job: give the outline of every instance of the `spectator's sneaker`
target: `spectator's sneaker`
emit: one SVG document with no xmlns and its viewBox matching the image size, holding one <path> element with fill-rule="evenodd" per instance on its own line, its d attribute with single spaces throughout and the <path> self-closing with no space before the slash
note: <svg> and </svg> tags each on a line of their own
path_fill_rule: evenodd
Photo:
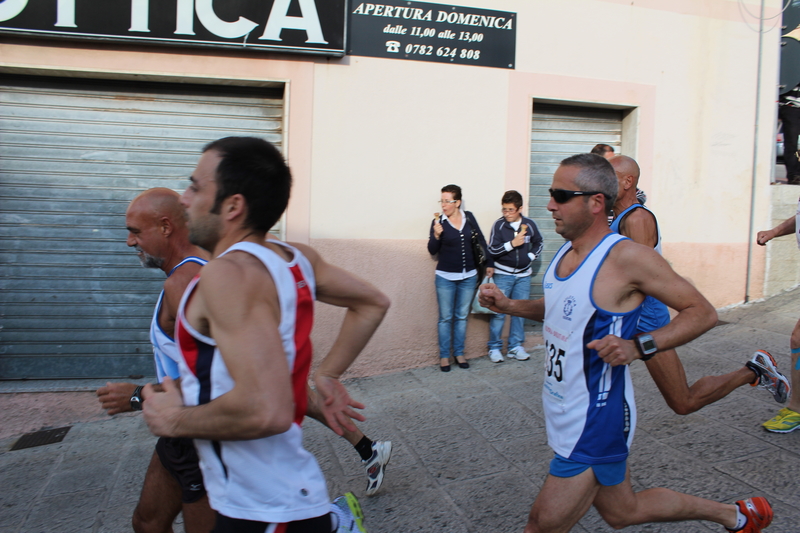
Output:
<svg viewBox="0 0 800 533">
<path fill-rule="evenodd" d="M 380 489 L 384 476 L 385 469 L 389 462 L 392 451 L 392 445 L 391 441 L 374 441 L 372 445 L 373 454 L 369 460 L 362 460 L 368 477 L 368 484 L 366 490 L 366 496 L 374 495 Z"/>
<path fill-rule="evenodd" d="M 744 527 L 736 530 L 726 529 L 730 532 L 741 533 L 759 533 L 771 523 L 773 516 L 773 511 L 771 506 L 765 498 L 761 497 L 755 497 L 735 502 L 740 512 L 747 517 L 747 521 Z"/>
<path fill-rule="evenodd" d="M 790 394 L 791 386 L 786 377 L 777 370 L 777 366 L 773 357 L 766 350 L 757 350 L 746 364 L 748 368 L 755 372 L 758 377 L 758 379 L 750 385 L 767 390 L 773 394 L 775 401 L 781 403 L 785 403 Z"/>
<path fill-rule="evenodd" d="M 521 361 L 528 360 L 530 356 L 524 349 L 521 345 L 508 351 L 507 356 L 510 358 L 514 358 Z"/>
<path fill-rule="evenodd" d="M 363 514 L 356 496 L 352 492 L 347 492 L 342 496 L 335 499 L 331 505 L 331 512 L 337 516 L 338 520 L 338 526 L 336 530 L 337 533 L 349 533 L 353 532 L 366 533 L 366 530 L 363 525 Z"/>
<path fill-rule="evenodd" d="M 502 353 L 499 349 L 491 349 L 488 354 L 490 359 L 493 363 L 499 363 L 504 361 L 504 359 Z"/>
<path fill-rule="evenodd" d="M 762 425 L 767 431 L 781 433 L 788 433 L 800 427 L 800 413 L 794 411 L 783 407 L 775 417 L 764 423 Z"/>
</svg>

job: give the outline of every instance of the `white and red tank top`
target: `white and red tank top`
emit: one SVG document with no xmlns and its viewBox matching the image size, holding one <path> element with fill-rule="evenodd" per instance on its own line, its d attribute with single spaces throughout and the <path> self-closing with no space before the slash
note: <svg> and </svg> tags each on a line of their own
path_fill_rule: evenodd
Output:
<svg viewBox="0 0 800 533">
<path fill-rule="evenodd" d="M 276 286 L 281 314 L 279 330 L 283 345 L 279 349 L 286 357 L 291 373 L 295 407 L 294 424 L 284 433 L 259 439 L 235 441 L 214 441 L 195 439 L 204 480 L 212 508 L 227 517 L 267 522 L 281 523 L 317 517 L 329 512 L 329 500 L 323 475 L 313 455 L 303 448 L 301 424 L 307 403 L 306 385 L 312 357 L 310 335 L 313 323 L 313 305 L 315 298 L 315 281 L 313 267 L 298 249 L 278 241 L 269 242 L 286 247 L 294 256 L 289 262 L 265 246 L 247 242 L 237 243 L 224 252 L 243 251 L 260 259 L 269 272 Z M 176 323 L 176 339 L 182 358 L 180 362 L 181 384 L 184 402 L 188 406 L 204 405 L 231 390 L 234 384 L 214 340 L 197 332 L 185 319 L 186 303 L 202 276 L 197 276 L 188 286 L 182 298 Z"/>
</svg>

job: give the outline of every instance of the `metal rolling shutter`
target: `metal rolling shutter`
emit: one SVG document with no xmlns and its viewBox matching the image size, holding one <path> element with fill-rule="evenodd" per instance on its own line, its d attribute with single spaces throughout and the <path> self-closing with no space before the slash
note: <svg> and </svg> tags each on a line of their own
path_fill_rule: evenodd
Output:
<svg viewBox="0 0 800 533">
<path fill-rule="evenodd" d="M 557 251 L 564 242 L 563 238 L 555 232 L 551 215 L 546 209 L 552 177 L 561 160 L 575 154 L 588 152 L 598 143 L 610 144 L 619 154 L 622 134 L 622 112 L 618 110 L 601 109 L 575 106 L 544 104 L 534 102 L 531 138 L 530 183 L 528 210 L 530 218 L 536 222 L 543 236 L 544 246 L 538 268 L 532 279 L 532 297 L 542 297 L 541 285 L 545 270 Z"/>
<path fill-rule="evenodd" d="M 165 277 L 162 271 L 142 268 L 135 254 L 127 247 L 124 214 L 129 201 L 140 191 L 157 186 L 183 191 L 205 143 L 227 135 L 254 135 L 282 144 L 283 104 L 282 88 L 221 87 L 100 80 L 79 80 L 2 75 L 0 79 L 0 327 L 0 379 L 111 378 L 154 374 L 148 331 L 154 305 Z"/>
</svg>

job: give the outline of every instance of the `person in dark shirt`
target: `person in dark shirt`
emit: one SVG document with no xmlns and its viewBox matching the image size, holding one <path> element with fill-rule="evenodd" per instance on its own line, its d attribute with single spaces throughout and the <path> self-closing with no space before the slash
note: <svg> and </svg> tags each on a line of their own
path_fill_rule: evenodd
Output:
<svg viewBox="0 0 800 533">
<path fill-rule="evenodd" d="M 478 283 L 478 265 L 473 253 L 471 236 L 474 229 L 477 233 L 482 247 L 486 250 L 486 241 L 472 213 L 462 209 L 462 192 L 459 186 L 450 184 L 442 188 L 440 201 L 442 213 L 436 213 L 429 231 L 428 251 L 432 255 L 438 254 L 435 281 L 439 311 L 438 332 L 440 367 L 443 372 L 449 372 L 451 351 L 460 368 L 470 368 L 464 357 L 466 325 L 471 303 Z M 486 277 L 491 277 L 494 273 L 492 257 L 487 257 Z"/>
<path fill-rule="evenodd" d="M 532 268 L 533 261 L 540 255 L 543 245 L 543 239 L 534 221 L 522 215 L 523 198 L 518 191 L 510 190 L 505 192 L 501 200 L 502 216 L 493 225 L 491 230 L 488 250 L 495 263 L 494 282 L 507 297 L 514 299 L 528 299 L 530 295 Z M 511 316 L 507 348 L 507 357 L 519 360 L 529 360 L 529 355 L 524 348 L 524 318 Z M 494 314 L 490 321 L 489 357 L 492 362 L 498 363 L 503 361 L 501 333 L 505 322 L 506 314 Z"/>
<path fill-rule="evenodd" d="M 798 143 L 798 135 L 800 135 L 800 84 L 789 91 L 781 95 L 779 99 L 779 118 L 781 119 L 783 127 L 784 149 L 784 162 L 786 169 L 786 176 L 789 184 L 800 185 L 800 164 L 797 157 Z"/>
</svg>

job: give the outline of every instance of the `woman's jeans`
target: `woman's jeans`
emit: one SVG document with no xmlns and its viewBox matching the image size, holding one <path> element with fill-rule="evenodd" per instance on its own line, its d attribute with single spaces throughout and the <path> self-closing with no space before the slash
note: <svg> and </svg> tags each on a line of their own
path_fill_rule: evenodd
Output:
<svg viewBox="0 0 800 533">
<path fill-rule="evenodd" d="M 495 273 L 492 280 L 500 291 L 509 298 L 516 300 L 526 300 L 530 298 L 531 276 L 520 277 Z M 511 316 L 509 334 L 507 346 L 509 350 L 522 345 L 525 339 L 524 328 L 524 318 Z M 502 341 L 501 336 L 506 314 L 495 314 L 490 318 L 490 338 L 488 344 L 489 350 L 502 348 Z"/>
<path fill-rule="evenodd" d="M 470 311 L 471 303 L 477 283 L 477 275 L 462 280 L 450 281 L 435 275 L 435 282 L 439 311 L 438 329 L 439 351 L 440 358 L 450 358 L 451 347 L 455 357 L 464 355 L 467 319 Z"/>
</svg>

